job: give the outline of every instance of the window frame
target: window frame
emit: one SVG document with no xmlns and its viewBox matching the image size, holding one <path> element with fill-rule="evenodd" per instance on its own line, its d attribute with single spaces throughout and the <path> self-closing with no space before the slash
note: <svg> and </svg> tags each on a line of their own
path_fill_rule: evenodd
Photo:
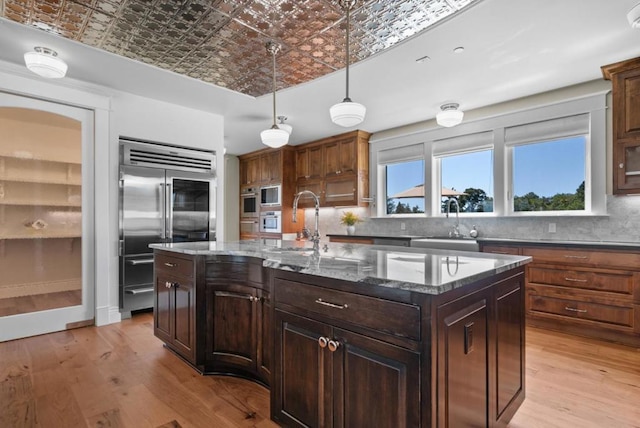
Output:
<svg viewBox="0 0 640 428">
<path fill-rule="evenodd" d="M 438 127 L 402 135 L 376 138 L 375 133 L 370 141 L 370 188 L 373 201 L 370 213 L 372 218 L 417 217 L 439 218 L 445 215 L 440 212 L 441 194 L 441 168 L 438 156 L 449 153 L 481 150 L 489 145 L 458 144 L 449 151 L 436 148 L 439 141 L 458 138 L 461 142 L 468 135 L 492 132 L 494 211 L 489 213 L 460 213 L 463 217 L 522 217 L 587 216 L 606 215 L 606 95 L 608 91 L 600 91 L 572 99 L 465 122 L 453 128 Z M 513 187 L 513 159 L 512 148 L 515 144 L 504 141 L 507 128 L 566 117 L 588 114 L 589 132 L 586 136 L 585 177 L 585 211 L 530 211 L 514 212 L 512 203 Z M 379 163 L 379 154 L 384 152 L 387 159 L 394 150 L 401 150 L 410 145 L 422 145 L 425 170 L 425 214 L 385 214 L 386 203 L 384 167 L 386 163 Z"/>
</svg>

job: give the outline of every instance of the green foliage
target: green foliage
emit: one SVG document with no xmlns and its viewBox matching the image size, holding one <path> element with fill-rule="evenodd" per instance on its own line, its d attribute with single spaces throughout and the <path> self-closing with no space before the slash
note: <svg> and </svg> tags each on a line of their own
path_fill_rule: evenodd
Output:
<svg viewBox="0 0 640 428">
<path fill-rule="evenodd" d="M 345 211 L 342 215 L 340 219 L 340 223 L 344 225 L 351 226 L 355 225 L 357 223 L 361 222 L 362 220 L 358 215 L 350 211 Z"/>
<path fill-rule="evenodd" d="M 411 207 L 407 204 L 400 202 L 394 202 L 391 198 L 387 198 L 387 213 L 390 214 L 416 213 L 424 213 L 424 210 L 420 209 L 418 205 Z"/>
<path fill-rule="evenodd" d="M 522 196 L 514 196 L 514 211 L 557 211 L 584 210 L 585 206 L 585 183 L 583 181 L 573 194 L 569 193 L 559 193 L 549 197 L 539 196 L 532 191 Z"/>
</svg>

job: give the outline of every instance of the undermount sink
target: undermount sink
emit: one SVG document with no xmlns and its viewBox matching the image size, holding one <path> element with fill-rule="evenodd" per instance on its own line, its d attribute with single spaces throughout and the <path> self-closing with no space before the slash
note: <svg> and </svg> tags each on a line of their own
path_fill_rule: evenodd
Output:
<svg viewBox="0 0 640 428">
<path fill-rule="evenodd" d="M 436 239 L 457 240 L 475 240 L 474 238 L 468 237 L 461 235 L 456 236 L 454 235 L 436 235 L 434 236 L 428 236 L 423 239 Z"/>
<path fill-rule="evenodd" d="M 411 239 L 411 247 L 424 248 L 439 249 L 465 251 L 479 251 L 479 246 L 476 240 L 472 238 L 459 236 L 458 237 L 441 236 L 443 237 L 433 237 L 417 239 Z"/>
</svg>

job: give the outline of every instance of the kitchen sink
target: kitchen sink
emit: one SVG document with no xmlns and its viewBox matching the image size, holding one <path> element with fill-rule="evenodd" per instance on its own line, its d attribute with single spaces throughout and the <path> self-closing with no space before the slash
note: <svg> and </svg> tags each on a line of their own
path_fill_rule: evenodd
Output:
<svg viewBox="0 0 640 428">
<path fill-rule="evenodd" d="M 468 237 L 459 237 L 439 236 L 437 237 L 432 237 L 416 239 L 411 239 L 411 247 L 438 249 L 451 250 L 466 251 L 479 251 L 479 245 L 475 239 Z"/>
</svg>

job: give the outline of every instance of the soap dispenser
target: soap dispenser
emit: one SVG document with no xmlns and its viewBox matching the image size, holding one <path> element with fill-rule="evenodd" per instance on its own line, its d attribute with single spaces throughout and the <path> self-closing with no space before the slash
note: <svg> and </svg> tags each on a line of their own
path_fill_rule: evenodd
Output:
<svg viewBox="0 0 640 428">
<path fill-rule="evenodd" d="M 469 234 L 471 238 L 477 238 L 479 233 L 475 225 L 473 225 L 472 230 L 470 230 Z"/>
</svg>

